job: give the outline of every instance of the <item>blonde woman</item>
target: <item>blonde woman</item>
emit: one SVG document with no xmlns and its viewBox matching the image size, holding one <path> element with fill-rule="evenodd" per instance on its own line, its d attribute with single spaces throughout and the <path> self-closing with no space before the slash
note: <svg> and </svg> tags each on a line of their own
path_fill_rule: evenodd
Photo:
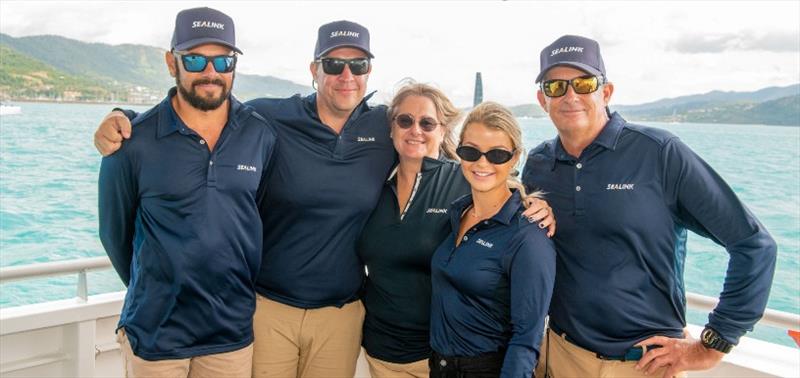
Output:
<svg viewBox="0 0 800 378">
<path fill-rule="evenodd" d="M 461 170 L 470 187 L 470 194 L 458 199 L 448 210 L 451 232 L 434 253 L 432 260 L 431 344 L 433 351 L 430 361 L 430 377 L 531 377 L 538 357 L 544 324 L 553 288 L 555 273 L 555 249 L 545 231 L 528 222 L 523 215 L 525 194 L 522 185 L 513 179 L 512 174 L 523 150 L 520 128 L 510 111 L 495 103 L 483 103 L 475 108 L 465 120 L 457 153 L 461 160 Z"/>
</svg>

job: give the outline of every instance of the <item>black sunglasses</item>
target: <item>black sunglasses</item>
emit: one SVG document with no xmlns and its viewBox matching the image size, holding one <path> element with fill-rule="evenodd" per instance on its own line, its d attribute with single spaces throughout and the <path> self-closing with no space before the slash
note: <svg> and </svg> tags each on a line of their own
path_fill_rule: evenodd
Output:
<svg viewBox="0 0 800 378">
<path fill-rule="evenodd" d="M 476 148 L 462 145 L 456 149 L 456 153 L 462 160 L 470 162 L 475 162 L 479 160 L 481 156 L 485 156 L 488 162 L 498 165 L 503 164 L 512 159 L 515 150 L 510 151 L 502 149 L 492 149 L 486 152 L 482 152 Z"/>
<path fill-rule="evenodd" d="M 572 87 L 576 94 L 588 94 L 596 91 L 602 83 L 601 79 L 593 75 L 586 75 L 569 80 L 559 79 L 546 80 L 541 83 L 541 87 L 544 94 L 548 97 L 560 97 L 565 95 L 570 85 Z"/>
<path fill-rule="evenodd" d="M 370 59 L 365 57 L 363 58 L 346 59 L 332 58 L 323 58 L 319 60 L 322 64 L 323 70 L 324 73 L 330 75 L 340 75 L 343 71 L 346 64 L 348 66 L 352 74 L 357 76 L 366 74 L 369 72 L 370 64 Z"/>
<path fill-rule="evenodd" d="M 177 52 L 178 51 L 172 53 L 180 57 L 184 68 L 188 72 L 196 73 L 204 71 L 208 64 L 212 63 L 214 70 L 219 73 L 229 73 L 234 70 L 237 60 L 236 55 L 229 55 L 207 56 L 196 54 Z"/>
<path fill-rule="evenodd" d="M 398 114 L 393 119 L 401 129 L 409 129 L 417 122 L 414 117 L 409 114 Z M 418 123 L 421 129 L 426 132 L 433 132 L 440 123 L 431 117 L 424 116 L 419 119 Z"/>
</svg>

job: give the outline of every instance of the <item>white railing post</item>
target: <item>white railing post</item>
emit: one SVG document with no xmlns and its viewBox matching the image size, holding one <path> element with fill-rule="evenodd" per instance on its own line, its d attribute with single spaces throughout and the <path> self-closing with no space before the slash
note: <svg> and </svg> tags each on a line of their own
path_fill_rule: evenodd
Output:
<svg viewBox="0 0 800 378">
<path fill-rule="evenodd" d="M 85 303 L 88 299 L 88 284 L 87 269 L 83 269 L 78 272 L 77 294 L 78 300 Z"/>
</svg>

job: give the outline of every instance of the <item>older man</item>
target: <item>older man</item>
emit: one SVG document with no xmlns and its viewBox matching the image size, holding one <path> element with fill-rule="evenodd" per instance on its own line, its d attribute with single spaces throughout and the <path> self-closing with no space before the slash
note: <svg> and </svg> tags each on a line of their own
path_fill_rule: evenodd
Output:
<svg viewBox="0 0 800 378">
<path fill-rule="evenodd" d="M 127 377 L 245 377 L 250 375 L 253 350 L 252 316 L 256 307 L 256 297 L 252 289 L 261 258 L 262 229 L 258 204 L 263 196 L 265 172 L 269 164 L 276 138 L 274 129 L 249 106 L 242 104 L 230 95 L 239 48 L 235 46 L 233 19 L 209 7 L 183 10 L 177 15 L 171 48 L 165 55 L 166 65 L 177 84 L 161 103 L 133 120 L 138 132 L 115 154 L 102 159 L 99 181 L 99 202 L 100 238 L 117 272 L 128 288 L 118 327 Z"/>
<path fill-rule="evenodd" d="M 679 139 L 667 131 L 628 123 L 617 113 L 610 114 L 607 107 L 614 89 L 607 77 L 599 46 L 594 40 L 577 36 L 563 36 L 541 51 L 541 70 L 536 81 L 542 83 L 537 98 L 555 125 L 559 136 L 532 149 L 522 176 L 527 186 L 545 191 L 560 225 L 554 240 L 558 251 L 556 282 L 550 309 L 550 327 L 536 376 L 544 376 L 545 368 L 552 377 L 599 376 L 674 376 L 688 370 L 711 369 L 761 317 L 766 305 L 776 261 L 776 246 L 771 236 L 716 172 Z M 713 311 L 699 341 L 683 333 L 686 324 L 683 273 L 688 229 L 723 245 L 731 257 L 718 306 Z"/>
</svg>

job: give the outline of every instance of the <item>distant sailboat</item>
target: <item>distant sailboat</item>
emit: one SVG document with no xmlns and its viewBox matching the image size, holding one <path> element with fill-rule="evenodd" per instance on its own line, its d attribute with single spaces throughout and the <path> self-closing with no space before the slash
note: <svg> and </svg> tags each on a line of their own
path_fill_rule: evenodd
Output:
<svg viewBox="0 0 800 378">
<path fill-rule="evenodd" d="M 476 72 L 475 85 L 474 96 L 473 107 L 477 106 L 478 105 L 483 102 L 483 96 L 482 79 L 481 74 L 480 72 Z"/>
</svg>

